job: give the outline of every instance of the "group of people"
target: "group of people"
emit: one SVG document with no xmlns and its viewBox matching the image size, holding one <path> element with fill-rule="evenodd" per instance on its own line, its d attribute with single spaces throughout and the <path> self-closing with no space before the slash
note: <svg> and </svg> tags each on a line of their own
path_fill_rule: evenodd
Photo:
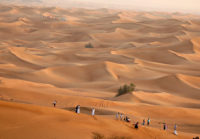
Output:
<svg viewBox="0 0 200 139">
<path fill-rule="evenodd" d="M 131 120 L 128 116 L 123 114 L 124 113 L 119 113 L 119 111 L 116 115 L 116 119 L 118 120 L 122 120 L 120 121 L 124 120 L 124 121 L 129 123 L 130 121 L 131 123 Z M 80 105 L 77 105 L 75 108 L 75 111 L 78 115 L 80 112 Z M 137 121 L 134 125 L 135 129 L 138 129 L 139 127 L 139 122 Z M 163 123 L 163 130 L 167 130 L 168 128 L 167 124 L 165 123 Z M 177 135 L 177 126 L 175 123 L 174 128 L 174 134 Z M 92 116 L 96 115 L 95 114 L 95 108 L 92 108 L 91 113 Z M 54 107 L 56 107 L 57 102 L 55 99 L 52 104 L 53 104 Z M 150 118 L 148 118 L 147 121 L 147 126 L 151 125 L 150 124 Z M 142 124 L 144 126 L 146 122 L 144 118 Z"/>
<path fill-rule="evenodd" d="M 75 108 L 75 111 L 78 115 L 80 112 L 80 105 L 77 105 Z M 95 108 L 92 108 L 91 113 L 92 116 L 95 116 Z"/>
<path fill-rule="evenodd" d="M 151 125 L 150 124 L 150 118 L 148 118 L 147 121 L 147 126 Z M 142 125 L 145 125 L 146 121 L 145 123 L 145 119 L 143 119 Z"/>
<path fill-rule="evenodd" d="M 78 115 L 80 112 L 80 105 L 77 105 L 75 108 L 75 111 Z M 92 108 L 91 115 L 94 116 L 95 114 L 95 108 Z M 57 101 L 55 99 L 52 104 L 53 104 L 54 107 L 56 107 Z"/>
<path fill-rule="evenodd" d="M 119 113 L 116 114 L 116 118 L 117 120 L 121 120 L 122 121 L 123 120 L 127 122 L 130 122 L 130 118 L 122 113 L 117 112 Z"/>
<path fill-rule="evenodd" d="M 126 117 L 123 113 L 119 113 L 119 111 L 116 115 L 116 119 L 119 120 L 123 120 L 127 122 L 130 122 L 130 119 L 127 115 Z M 150 118 L 149 117 L 146 121 L 144 118 L 142 124 L 144 127 L 145 123 L 148 127 L 150 124 Z M 139 122 L 138 121 L 134 124 L 133 124 L 135 129 L 138 129 L 139 127 Z M 175 123 L 174 128 L 174 134 L 177 135 L 177 126 Z M 163 129 L 165 130 L 169 129 L 168 128 L 166 123 L 163 123 Z"/>
<path fill-rule="evenodd" d="M 177 135 L 178 135 L 177 132 L 177 125 L 175 123 L 174 128 L 174 134 Z M 163 123 L 163 130 L 167 130 L 168 128 L 167 124 L 165 123 Z"/>
<path fill-rule="evenodd" d="M 119 111 L 116 115 L 116 120 L 120 120 L 123 121 L 124 120 L 126 122 L 130 123 L 131 121 L 131 120 L 128 116 L 123 114 L 124 113 L 119 113 Z M 140 128 L 139 127 L 139 122 L 136 122 L 136 124 L 134 124 L 136 129 Z"/>
<path fill-rule="evenodd" d="M 119 113 L 119 111 L 116 115 L 116 120 L 121 120 L 122 121 L 123 120 L 127 122 L 131 122 L 131 120 L 128 116 L 123 114 L 124 113 Z M 139 122 L 137 122 L 134 124 L 136 129 L 140 128 L 139 127 Z M 148 118 L 147 123 L 148 127 L 150 124 L 150 118 Z M 145 125 L 145 118 L 142 123 L 142 125 Z"/>
<path fill-rule="evenodd" d="M 138 129 L 139 127 L 139 122 L 137 121 L 135 125 L 135 128 Z M 151 125 L 150 124 L 150 118 L 148 118 L 147 121 L 147 126 Z M 145 119 L 143 119 L 142 125 L 144 126 L 146 122 L 145 123 Z"/>
</svg>

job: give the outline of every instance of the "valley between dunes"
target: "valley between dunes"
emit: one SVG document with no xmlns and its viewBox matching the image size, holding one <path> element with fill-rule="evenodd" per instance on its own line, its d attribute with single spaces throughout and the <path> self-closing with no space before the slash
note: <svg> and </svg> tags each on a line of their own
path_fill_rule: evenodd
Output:
<svg viewBox="0 0 200 139">
<path fill-rule="evenodd" d="M 196 136 L 200 136 L 200 16 L 196 15 L 176 13 L 143 12 L 102 9 L 93 10 L 72 8 L 70 9 L 63 9 L 56 7 L 35 7 L 8 5 L 0 5 L 0 139 L 34 139 L 38 138 L 45 139 L 91 139 L 98 134 L 102 135 L 107 138 L 158 139 L 191 139 Z M 134 92 L 117 97 L 115 97 L 120 86 L 133 83 L 137 86 Z M 127 115 L 131 118 L 131 124 L 115 120 L 115 115 L 118 111 Z M 137 131 L 132 124 L 139 121 L 141 125 L 143 119 L 150 117 L 151 121 L 150 127 L 140 125 Z M 73 111 L 76 105 L 81 105 L 81 114 L 77 114 Z M 175 123 L 178 125 L 178 136 L 173 135 L 173 127 Z M 96 117 L 91 117 L 91 108 L 96 108 Z M 164 132 L 162 129 L 163 123 L 167 123 L 169 130 Z M 92 43 L 93 48 L 86 48 L 85 44 Z M 55 99 L 57 102 L 57 107 L 53 108 L 52 103 Z"/>
</svg>

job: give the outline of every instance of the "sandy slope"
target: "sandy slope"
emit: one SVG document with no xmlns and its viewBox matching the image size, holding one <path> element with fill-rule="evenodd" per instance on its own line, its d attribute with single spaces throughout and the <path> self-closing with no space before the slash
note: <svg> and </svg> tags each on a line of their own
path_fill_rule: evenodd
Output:
<svg viewBox="0 0 200 139">
<path fill-rule="evenodd" d="M 44 138 L 64 138 L 64 136 L 75 138 L 92 138 L 92 132 L 98 132 L 106 136 L 121 135 L 127 135 L 133 138 L 176 138 L 188 138 L 200 134 L 200 38 L 200 17 L 196 15 L 163 13 L 153 12 L 144 12 L 122 11 L 103 9 L 96 10 L 78 9 L 45 8 L 37 7 L 8 6 L 0 5 L 0 99 L 3 100 L 0 104 L 1 111 L 0 112 L 1 119 L 0 132 L 3 138 L 12 138 L 11 131 L 17 138 L 37 138 L 41 135 Z M 118 111 L 129 115 L 134 122 L 141 121 L 150 117 L 152 120 L 151 128 L 143 128 L 137 131 L 126 126 L 124 123 L 113 121 L 114 115 Z M 99 112 L 97 120 L 85 115 L 78 116 L 68 111 L 73 109 L 79 103 L 86 114 L 90 113 L 91 107 L 95 107 Z M 118 88 L 123 84 L 133 82 L 136 86 L 136 91 L 119 97 L 115 97 Z M 172 135 L 171 131 L 166 133 L 160 130 L 163 122 L 167 122 L 171 130 L 176 122 L 183 136 L 176 137 Z M 53 100 L 58 100 L 58 109 L 54 109 L 50 108 Z M 86 43 L 91 43 L 94 48 L 85 48 Z M 30 137 L 30 133 L 36 128 L 35 135 Z M 76 127 L 80 130 L 80 135 L 76 135 Z M 102 129 L 103 123 L 107 124 Z M 23 129 L 26 133 L 22 134 Z M 78 127 L 78 123 L 82 124 Z"/>
<path fill-rule="evenodd" d="M 105 136 L 106 137 L 125 137 L 141 139 L 146 138 L 152 139 L 156 138 L 169 139 L 185 139 L 190 138 L 190 136 L 182 133 L 178 137 L 173 135 L 169 132 L 162 131 L 158 129 L 142 127 L 138 130 L 135 130 L 132 126 L 134 125 L 124 123 L 119 121 L 109 119 L 96 116 L 94 117 L 82 114 L 78 115 L 72 112 L 67 111 L 53 108 L 41 107 L 22 104 L 3 102 L 1 100 L 0 104 L 1 112 L 0 116 L 1 126 L 0 124 L 1 129 L 1 133 L 0 138 L 27 138 L 32 139 L 39 138 L 43 139 L 48 138 L 75 138 L 73 139 L 80 138 L 91 138 L 97 133 Z"/>
</svg>

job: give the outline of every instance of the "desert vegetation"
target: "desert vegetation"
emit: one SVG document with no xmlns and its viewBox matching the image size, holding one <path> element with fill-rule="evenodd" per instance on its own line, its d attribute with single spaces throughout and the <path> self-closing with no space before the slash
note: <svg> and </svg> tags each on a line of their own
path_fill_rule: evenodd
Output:
<svg viewBox="0 0 200 139">
<path fill-rule="evenodd" d="M 132 83 L 130 83 L 130 85 L 125 84 L 122 86 L 120 86 L 119 90 L 118 88 L 118 92 L 116 96 L 120 96 L 125 94 L 133 92 L 135 89 L 135 85 Z"/>
<path fill-rule="evenodd" d="M 85 46 L 85 48 L 94 48 L 94 47 L 91 43 L 87 43 Z"/>
</svg>

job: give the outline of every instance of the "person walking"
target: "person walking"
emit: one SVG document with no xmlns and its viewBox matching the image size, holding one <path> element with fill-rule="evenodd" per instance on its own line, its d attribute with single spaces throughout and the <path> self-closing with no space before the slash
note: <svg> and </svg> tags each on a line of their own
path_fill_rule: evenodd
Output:
<svg viewBox="0 0 200 139">
<path fill-rule="evenodd" d="M 142 125 L 145 125 L 145 119 L 143 119 L 143 121 Z"/>
<path fill-rule="evenodd" d="M 123 120 L 123 115 L 124 114 L 120 113 L 120 120 Z"/>
<path fill-rule="evenodd" d="M 139 122 L 136 122 L 135 127 L 135 129 L 138 129 L 139 127 Z"/>
<path fill-rule="evenodd" d="M 120 113 L 118 111 L 116 115 L 116 120 L 118 120 L 119 116 Z"/>
<path fill-rule="evenodd" d="M 174 134 L 177 135 L 178 135 L 177 132 L 177 125 L 175 123 L 174 128 Z"/>
<path fill-rule="evenodd" d="M 124 119 L 126 122 L 130 122 L 130 118 L 127 116 L 126 115 Z"/>
<path fill-rule="evenodd" d="M 75 111 L 77 114 L 80 113 L 80 105 L 78 105 L 75 107 Z"/>
<path fill-rule="evenodd" d="M 75 113 L 79 112 L 78 111 L 78 104 L 75 108 Z"/>
<path fill-rule="evenodd" d="M 77 113 L 79 114 L 80 112 L 80 105 L 78 105 Z"/>
<path fill-rule="evenodd" d="M 95 108 L 92 108 L 92 116 L 96 115 L 95 114 Z"/>
<path fill-rule="evenodd" d="M 52 104 L 53 104 L 54 107 L 56 107 L 57 101 L 55 99 Z"/>
<path fill-rule="evenodd" d="M 150 118 L 148 118 L 147 123 L 148 127 L 150 124 Z"/>
<path fill-rule="evenodd" d="M 167 125 L 168 124 L 164 123 L 163 128 L 165 130 L 167 130 Z"/>
</svg>

